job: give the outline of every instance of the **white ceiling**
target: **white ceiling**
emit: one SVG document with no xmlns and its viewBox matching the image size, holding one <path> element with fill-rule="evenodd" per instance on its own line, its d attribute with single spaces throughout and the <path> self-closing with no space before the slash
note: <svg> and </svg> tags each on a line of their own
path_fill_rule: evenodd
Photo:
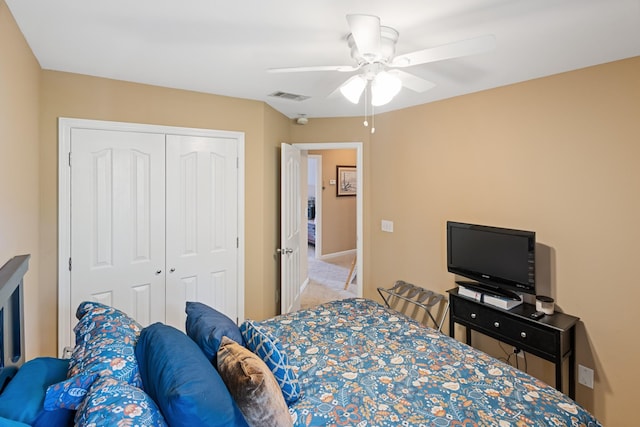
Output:
<svg viewBox="0 0 640 427">
<path fill-rule="evenodd" d="M 612 61 L 640 55 L 640 0 L 314 0 L 134 0 L 5 0 L 42 68 L 263 101 L 292 119 L 304 113 L 309 117 L 359 116 L 363 114 L 363 105 L 353 105 L 334 91 L 350 74 L 335 72 L 316 72 L 281 74 L 267 73 L 267 68 L 324 65 L 354 65 L 346 41 L 349 30 L 345 16 L 352 13 L 378 15 L 383 25 L 393 27 L 400 32 L 396 55 L 487 34 L 496 35 L 497 48 L 489 53 L 417 66 L 403 69 L 435 83 L 436 87 L 422 94 L 405 89 L 388 105 L 376 109 L 376 113 L 389 111 Z M 277 91 L 309 96 L 306 101 L 292 101 L 268 96 Z"/>
</svg>

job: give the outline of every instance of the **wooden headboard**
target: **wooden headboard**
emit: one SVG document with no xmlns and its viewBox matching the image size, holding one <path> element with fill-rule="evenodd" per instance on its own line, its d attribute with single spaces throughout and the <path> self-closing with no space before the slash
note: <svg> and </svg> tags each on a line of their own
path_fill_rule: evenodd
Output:
<svg viewBox="0 0 640 427">
<path fill-rule="evenodd" d="M 20 255 L 9 260 L 0 270 L 0 392 L 18 369 L 25 362 L 24 341 L 23 289 L 23 278 L 28 268 L 29 255 Z"/>
</svg>

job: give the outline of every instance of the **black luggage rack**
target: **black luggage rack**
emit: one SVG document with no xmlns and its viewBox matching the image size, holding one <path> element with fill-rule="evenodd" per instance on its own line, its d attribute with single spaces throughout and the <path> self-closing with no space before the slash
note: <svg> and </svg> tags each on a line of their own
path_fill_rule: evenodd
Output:
<svg viewBox="0 0 640 427">
<path fill-rule="evenodd" d="M 387 307 L 403 313 L 417 320 L 420 309 L 424 310 L 422 323 L 428 325 L 429 320 L 433 323 L 433 327 L 440 333 L 449 308 L 448 300 L 443 295 L 421 287 L 416 286 L 402 280 L 397 280 L 392 287 L 388 289 L 379 287 L 377 289 L 384 302 Z M 406 311 L 413 307 L 411 314 Z M 405 303 L 400 306 L 402 300 Z M 437 306 L 437 311 L 433 308 Z M 431 311 L 435 310 L 435 315 Z"/>
</svg>

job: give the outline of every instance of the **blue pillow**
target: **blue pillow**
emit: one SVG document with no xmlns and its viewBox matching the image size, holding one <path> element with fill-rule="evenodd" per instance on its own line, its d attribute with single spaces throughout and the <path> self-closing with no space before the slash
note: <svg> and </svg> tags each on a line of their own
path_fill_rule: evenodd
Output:
<svg viewBox="0 0 640 427">
<path fill-rule="evenodd" d="M 50 387 L 47 392 L 44 404 L 45 409 L 51 410 L 57 408 L 76 409 L 82 401 L 92 383 L 100 376 L 113 376 L 135 386 L 141 386 L 137 362 L 134 348 L 142 328 L 136 321 L 117 309 L 94 302 L 83 302 L 78 307 L 77 314 L 79 321 L 74 330 L 76 334 L 76 345 L 72 354 L 66 380 Z"/>
<path fill-rule="evenodd" d="M 173 327 L 159 323 L 155 323 L 144 329 L 139 338 L 136 348 L 136 352 L 143 384 L 143 388 L 158 405 L 167 423 L 173 427 L 185 427 L 248 426 L 243 416 L 218 373 L 193 340 Z"/>
<path fill-rule="evenodd" d="M 30 427 L 29 425 L 21 422 L 1 417 L 0 418 L 0 426 L 5 427 Z"/>
<path fill-rule="evenodd" d="M 76 425 L 83 426 L 127 426 L 150 427 L 168 427 L 156 404 L 143 390 L 112 377 L 101 377 L 94 382 L 86 397 L 78 408 L 75 419 Z"/>
<path fill-rule="evenodd" d="M 19 370 L 0 396 L 0 416 L 34 426 L 64 426 L 73 425 L 74 412 L 66 409 L 59 409 L 51 411 L 44 411 L 43 406 L 46 391 L 49 386 L 66 378 L 69 361 L 64 359 L 59 359 L 47 357 L 39 357 L 26 362 Z M 1 421 L 0 425 L 5 425 Z"/>
<path fill-rule="evenodd" d="M 105 338 L 109 338 L 116 334 L 118 339 L 123 341 L 135 343 L 143 327 L 136 321 L 125 313 L 115 308 L 96 302 L 86 301 L 80 303 L 76 311 L 76 315 L 78 322 L 74 328 L 76 340 L 76 345 L 88 342 L 98 337 Z M 76 360 L 72 356 L 70 365 L 70 369 L 74 369 Z"/>
<path fill-rule="evenodd" d="M 301 394 L 300 385 L 296 374 L 291 368 L 289 364 L 288 358 L 282 347 L 278 339 L 267 330 L 251 320 L 247 320 L 242 324 L 240 328 L 247 347 L 249 349 L 261 358 L 273 373 L 281 389 L 286 402 L 290 405 L 298 400 Z"/>
<path fill-rule="evenodd" d="M 244 342 L 239 329 L 235 322 L 224 314 L 204 304 L 197 302 L 187 302 L 185 310 L 187 315 L 186 322 L 186 329 L 187 335 L 195 341 L 205 355 L 215 366 L 218 352 L 223 336 L 226 336 L 244 347 Z"/>
<path fill-rule="evenodd" d="M 84 399 L 94 381 L 99 377 L 99 373 L 94 373 L 90 374 L 73 376 L 75 377 L 53 384 L 47 388 L 44 403 L 44 409 L 48 411 L 52 411 L 58 408 L 73 409 L 77 409 Z"/>
</svg>

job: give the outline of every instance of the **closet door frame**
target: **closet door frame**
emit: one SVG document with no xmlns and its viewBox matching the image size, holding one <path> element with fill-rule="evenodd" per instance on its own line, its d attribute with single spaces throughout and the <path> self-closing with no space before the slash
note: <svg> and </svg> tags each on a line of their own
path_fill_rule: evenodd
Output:
<svg viewBox="0 0 640 427">
<path fill-rule="evenodd" d="M 71 296 L 71 274 L 70 270 L 71 242 L 71 220 L 70 216 L 71 184 L 70 156 L 71 150 L 71 129 L 98 129 L 129 132 L 141 132 L 171 134 L 191 136 L 219 137 L 232 138 L 238 142 L 238 207 L 237 211 L 238 237 L 238 284 L 237 288 L 238 316 L 238 322 L 244 321 L 245 245 L 244 227 L 245 221 L 245 161 L 244 132 L 180 127 L 94 120 L 60 117 L 58 121 L 58 350 L 61 357 L 64 353 L 64 348 L 73 346 L 71 312 L 76 308 L 70 306 Z"/>
</svg>

